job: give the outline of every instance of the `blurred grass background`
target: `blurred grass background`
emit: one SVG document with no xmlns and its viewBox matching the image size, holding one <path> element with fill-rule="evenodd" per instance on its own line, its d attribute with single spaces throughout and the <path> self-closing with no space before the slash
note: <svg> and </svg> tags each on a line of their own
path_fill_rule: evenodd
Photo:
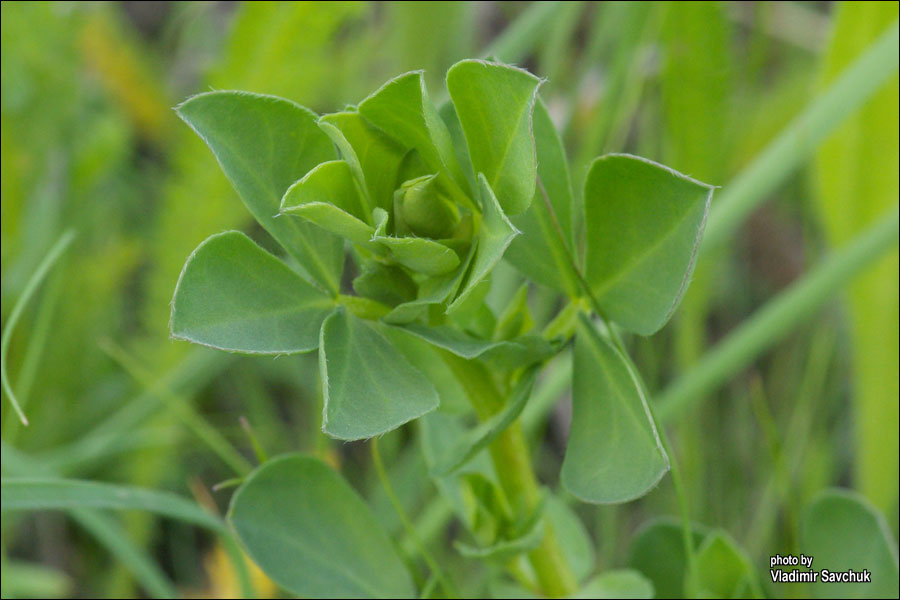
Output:
<svg viewBox="0 0 900 600">
<path fill-rule="evenodd" d="M 716 185 L 725 185 L 897 18 L 897 3 L 761 2 L 706 3 L 530 2 L 81 3 L 2 3 L 2 312 L 4 326 L 36 266 L 66 229 L 78 232 L 74 244 L 33 297 L 12 337 L 8 361 L 13 386 L 32 423 L 22 428 L 6 401 L 2 406 L 3 475 L 59 475 L 176 491 L 223 512 L 229 493 L 210 493 L 211 485 L 247 471 L 253 451 L 238 419 L 244 415 L 269 455 L 296 449 L 330 456 L 371 502 L 391 530 L 400 533 L 400 523 L 370 471 L 367 452 L 356 444 L 333 444 L 320 435 L 316 363 L 309 357 L 257 358 L 216 353 L 168 339 L 168 303 L 185 258 L 208 234 L 241 227 L 266 243 L 202 142 L 177 119 L 171 107 L 193 93 L 212 89 L 241 89 L 284 96 L 323 113 L 357 102 L 392 75 L 425 68 L 432 96 L 443 100 L 443 73 L 460 58 L 493 54 L 548 79 L 541 91 L 566 139 L 577 190 L 590 159 L 605 152 L 634 152 Z M 764 570 L 767 555 L 792 549 L 799 507 L 825 486 L 855 487 L 885 514 L 896 538 L 898 525 L 898 257 L 896 249 L 712 397 L 671 421 L 671 433 L 686 485 L 691 519 L 728 530 Z M 632 340 L 633 353 L 651 391 L 660 391 L 696 364 L 710 347 L 819 260 L 896 206 L 898 195 L 898 84 L 893 79 L 828 138 L 811 161 L 776 188 L 721 250 L 701 264 L 675 322 L 652 338 Z M 167 590 L 214 598 L 236 594 L 234 577 L 213 538 L 190 527 L 144 514 L 2 513 L 3 597 L 164 595 Z M 381 446 L 403 501 L 442 558 L 472 572 L 465 587 L 476 594 L 485 572 L 454 555 L 443 529 L 450 515 L 437 498 L 416 444 L 415 427 L 386 436 Z M 577 507 L 595 538 L 601 568 L 622 566 L 634 531 L 651 517 L 678 514 L 671 483 L 667 481 L 640 502 L 611 507 Z M 538 392 L 548 410 L 528 412 L 542 479 L 555 487 L 568 424 L 564 357 L 547 371 Z M 501 300 L 515 292 L 520 280 L 509 268 L 496 274 L 492 297 Z M 538 319 L 554 308 L 552 295 L 535 288 L 531 298 Z"/>
</svg>

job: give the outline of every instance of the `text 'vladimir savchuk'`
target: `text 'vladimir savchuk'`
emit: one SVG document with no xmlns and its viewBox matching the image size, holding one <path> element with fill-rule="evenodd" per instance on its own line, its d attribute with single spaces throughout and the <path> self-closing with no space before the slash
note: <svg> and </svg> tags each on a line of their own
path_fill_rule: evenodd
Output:
<svg viewBox="0 0 900 600">
<path fill-rule="evenodd" d="M 773 582 L 784 583 L 806 582 L 811 583 L 871 583 L 871 572 L 867 569 L 857 570 L 849 569 L 845 571 L 833 571 L 828 569 L 812 570 L 813 557 L 802 554 L 798 556 L 790 555 L 776 555 L 770 556 L 770 574 Z M 775 567 L 800 567 L 787 570 Z"/>
</svg>

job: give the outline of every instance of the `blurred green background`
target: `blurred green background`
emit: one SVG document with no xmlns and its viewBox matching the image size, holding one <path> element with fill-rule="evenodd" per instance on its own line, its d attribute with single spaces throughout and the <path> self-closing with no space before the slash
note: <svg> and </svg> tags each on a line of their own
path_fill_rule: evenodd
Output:
<svg viewBox="0 0 900 600">
<path fill-rule="evenodd" d="M 338 464 L 395 533 L 401 526 L 371 471 L 367 452 L 357 444 L 334 444 L 321 436 L 316 364 L 312 357 L 253 358 L 212 352 L 168 339 L 169 300 L 185 258 L 208 234 L 241 227 L 266 243 L 203 143 L 177 119 L 172 107 L 191 94 L 210 89 L 239 89 L 284 96 L 321 113 L 357 102 L 397 73 L 426 68 L 431 96 L 444 99 L 443 74 L 456 59 L 493 54 L 548 79 L 541 91 L 568 146 L 577 190 L 590 159 L 608 151 L 640 154 L 712 184 L 726 186 L 898 16 L 897 3 L 761 2 L 710 3 L 348 2 L 267 3 L 193 2 L 80 3 L 6 2 L 2 3 L 2 312 L 4 331 L 15 304 L 41 260 L 64 231 L 75 230 L 76 240 L 27 304 L 9 344 L 10 380 L 32 424 L 23 428 L 5 400 L 2 409 L 2 475 L 55 475 L 172 490 L 222 512 L 230 494 L 209 489 L 248 465 L 253 450 L 238 418 L 244 415 L 269 455 L 292 450 L 318 452 Z M 764 572 L 769 554 L 794 549 L 799 508 L 828 485 L 854 488 L 885 514 L 896 539 L 898 524 L 898 260 L 896 248 L 722 388 L 669 422 L 693 521 L 728 530 Z M 716 253 L 703 262 L 673 323 L 653 338 L 632 340 L 632 351 L 652 393 L 661 391 L 697 364 L 710 347 L 825 256 L 896 206 L 898 195 L 898 87 L 896 71 L 890 80 L 770 193 Z M 180 594 L 222 598 L 236 593 L 233 575 L 213 537 L 186 525 L 137 513 L 2 513 L 2 596 L 142 596 L 173 584 Z M 454 554 L 416 443 L 416 430 L 409 428 L 385 437 L 382 447 L 403 500 L 440 556 L 471 571 L 465 590 L 477 594 L 484 572 Z M 645 499 L 619 507 L 576 507 L 596 541 L 600 568 L 622 567 L 634 532 L 651 517 L 679 514 L 669 477 Z M 564 359 L 542 379 L 540 409 L 527 413 L 541 479 L 555 487 L 568 424 Z M 509 268 L 495 279 L 495 297 L 516 290 L 517 276 Z M 538 288 L 532 295 L 536 314 L 552 309 L 551 296 Z"/>
</svg>

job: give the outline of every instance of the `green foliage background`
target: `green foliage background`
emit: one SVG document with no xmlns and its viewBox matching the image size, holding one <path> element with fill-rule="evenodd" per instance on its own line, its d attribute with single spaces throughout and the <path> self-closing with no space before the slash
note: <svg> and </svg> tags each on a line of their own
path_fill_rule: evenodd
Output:
<svg viewBox="0 0 900 600">
<path fill-rule="evenodd" d="M 405 556 L 417 556 L 360 445 L 335 443 L 320 433 L 321 395 L 314 357 L 236 357 L 168 339 L 169 301 L 186 256 L 209 234 L 241 228 L 266 249 L 276 247 L 249 216 L 202 141 L 178 120 L 172 108 L 189 95 L 212 89 L 239 89 L 282 96 L 324 113 L 357 101 L 400 72 L 424 68 L 430 92 L 438 95 L 446 68 L 461 58 L 494 55 L 547 79 L 541 92 L 573 163 L 573 189 L 581 189 L 592 158 L 605 152 L 634 152 L 724 188 L 873 41 L 897 21 L 897 3 L 553 3 L 433 2 L 177 3 L 2 3 L 2 238 L 1 242 L 3 329 L 34 270 L 63 231 L 75 229 L 78 238 L 33 297 L 11 339 L 8 361 L 12 384 L 32 424 L 23 428 L 5 400 L 2 409 L 2 477 L 56 476 L 177 493 L 222 514 L 230 493 L 209 491 L 214 484 L 251 470 L 254 444 L 239 424 L 243 415 L 268 454 L 301 451 L 328 458 L 363 496 Z M 837 500 L 819 495 L 827 486 L 851 487 L 884 514 L 894 540 L 898 529 L 898 261 L 895 249 L 853 283 L 846 297 L 835 295 L 718 388 L 706 390 L 666 423 L 681 470 L 690 520 L 728 532 L 747 556 L 734 557 L 730 567 L 766 573 L 769 554 L 803 551 L 803 520 Z M 896 206 L 898 195 L 898 82 L 895 67 L 890 80 L 770 193 L 721 247 L 707 253 L 671 326 L 649 338 L 633 338 L 630 349 L 653 397 L 690 377 L 707 352 L 770 299 Z M 237 594 L 240 575 L 222 555 L 236 551 L 212 532 L 157 515 L 151 497 L 144 512 L 106 513 L 90 507 L 60 512 L 2 512 L 2 596 L 226 596 Z M 452 513 L 428 476 L 414 427 L 386 435 L 380 442 L 391 480 L 426 544 L 455 570 L 463 594 L 503 593 L 489 569 L 458 554 L 446 532 Z M 669 478 L 634 504 L 575 507 L 596 549 L 587 571 L 641 566 L 642 555 L 669 531 L 651 519 L 680 514 Z M 568 429 L 568 354 L 544 372 L 522 417 L 543 482 L 555 489 Z M 504 262 L 494 276 L 487 303 L 499 314 L 520 288 L 521 277 Z M 526 298 L 538 322 L 554 310 L 552 293 L 535 285 Z M 442 405 L 465 406 L 464 391 L 448 386 Z M 820 592 L 763 584 L 766 595 Z M 432 378 L 449 377 L 432 366 L 416 365 Z M 251 572 L 259 590 L 276 591 Z"/>
</svg>

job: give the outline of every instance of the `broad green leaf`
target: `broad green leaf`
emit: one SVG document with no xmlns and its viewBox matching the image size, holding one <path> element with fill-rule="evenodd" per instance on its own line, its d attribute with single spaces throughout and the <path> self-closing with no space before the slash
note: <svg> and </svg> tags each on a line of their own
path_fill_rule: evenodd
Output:
<svg viewBox="0 0 900 600">
<path fill-rule="evenodd" d="M 55 478 L 4 478 L 0 482 L 0 509 L 4 512 L 13 511 L 68 510 L 83 508 L 90 508 L 114 510 L 138 510 L 157 514 L 203 527 L 219 533 L 228 533 L 224 523 L 192 501 L 171 493 L 97 482 Z"/>
<path fill-rule="evenodd" d="M 311 203 L 331 204 L 357 219 L 369 224 L 372 218 L 371 213 L 366 210 L 364 201 L 360 194 L 349 164 L 342 159 L 320 163 L 301 179 L 290 186 L 282 197 L 280 208 L 282 213 L 304 204 Z"/>
<path fill-rule="evenodd" d="M 358 111 L 366 120 L 404 146 L 417 150 L 422 160 L 432 172 L 445 173 L 456 186 L 465 186 L 466 182 L 456 158 L 450 133 L 428 96 L 422 71 L 415 71 L 395 77 L 359 104 Z"/>
<path fill-rule="evenodd" d="M 412 365 L 424 374 L 435 387 L 440 398 L 440 411 L 458 414 L 466 413 L 472 409 L 466 392 L 452 371 L 433 346 L 397 327 L 384 326 L 379 329 L 404 356 L 409 360 Z"/>
<path fill-rule="evenodd" d="M 689 283 L 706 218 L 713 188 L 651 161 L 630 155 L 611 154 L 597 159 L 591 166 L 585 185 L 585 214 L 587 241 L 586 262 L 586 279 L 606 316 L 627 330 L 647 336 L 660 329 L 672 315 Z"/>
<path fill-rule="evenodd" d="M 524 70 L 506 65 L 479 60 L 465 60 L 455 64 L 447 73 L 447 86 L 466 140 L 474 172 L 484 174 L 505 212 L 512 215 L 524 212 L 528 207 L 534 194 L 536 171 L 535 147 L 532 135 L 532 115 L 540 79 Z"/>
<path fill-rule="evenodd" d="M 654 487 L 669 468 L 668 458 L 662 446 L 648 407 L 643 386 L 632 364 L 582 313 L 577 324 L 573 368 L 573 405 L 570 435 L 561 473 L 562 484 L 580 500 L 595 503 L 625 502 L 641 496 Z"/>
<path fill-rule="evenodd" d="M 369 244 L 374 233 L 374 228 L 366 222 L 372 218 L 366 212 L 350 167 L 347 162 L 340 160 L 321 163 L 300 180 L 289 187 L 282 198 L 280 212 L 284 215 L 300 217 L 336 235 L 362 245 Z"/>
<path fill-rule="evenodd" d="M 530 396 L 538 371 L 538 367 L 532 367 L 521 375 L 506 405 L 502 410 L 489 419 L 481 423 L 458 438 L 455 444 L 438 458 L 432 469 L 433 474 L 437 476 L 447 475 L 457 470 L 485 448 L 514 422 L 521 413 Z"/>
<path fill-rule="evenodd" d="M 447 326 L 428 326 L 421 323 L 408 323 L 403 329 L 437 347 L 441 348 L 468 360 L 479 358 L 498 361 L 502 365 L 521 365 L 535 362 L 548 357 L 554 353 L 555 348 L 540 336 L 531 335 L 503 341 L 492 341 L 479 339 L 455 328 Z"/>
<path fill-rule="evenodd" d="M 341 308 L 322 323 L 319 350 L 319 365 L 324 398 L 323 431 L 334 438 L 346 440 L 369 438 L 396 428 L 435 409 L 439 403 L 439 396 L 433 386 L 390 342 L 364 322 Z"/>
<path fill-rule="evenodd" d="M 708 535 L 699 548 L 695 558 L 697 567 L 694 572 L 696 579 L 688 582 L 696 596 L 708 598 L 763 598 L 752 562 L 728 534 L 720 530 L 715 530 Z"/>
<path fill-rule="evenodd" d="M 654 591 L 653 584 L 638 571 L 625 569 L 606 572 L 593 578 L 584 585 L 572 598 L 579 599 L 645 599 L 654 598 Z"/>
<path fill-rule="evenodd" d="M 312 598 L 393 598 L 414 597 L 415 591 L 410 575 L 394 548 L 393 543 L 376 517 L 354 489 L 335 471 L 316 458 L 298 455 L 286 455 L 268 461 L 254 471 L 232 497 L 229 520 L 252 558 L 273 581 L 292 594 Z"/>
<path fill-rule="evenodd" d="M 520 272 L 536 282 L 575 297 L 580 289 L 572 262 L 575 256 L 574 247 L 572 203 L 572 189 L 564 146 L 543 102 L 539 97 L 534 110 L 533 128 L 537 162 L 537 171 L 540 181 L 528 210 L 509 219 L 523 233 L 511 243 L 505 256 Z"/>
<path fill-rule="evenodd" d="M 200 245 L 188 259 L 176 287 L 172 303 L 171 332 L 173 337 L 224 350 L 248 353 L 279 354 L 303 352 L 315 349 L 318 344 L 318 332 L 323 321 L 334 308 L 334 299 L 308 283 L 281 261 L 258 246 L 243 233 L 231 231 L 212 236 Z"/>
<path fill-rule="evenodd" d="M 883 516 L 861 496 L 844 490 L 832 489 L 821 493 L 803 510 L 800 527 L 799 552 L 813 557 L 812 570 L 819 571 L 826 569 L 835 573 L 852 569 L 857 572 L 867 569 L 871 574 L 871 583 L 825 583 L 821 581 L 810 584 L 811 596 L 818 598 L 889 598 L 898 596 L 898 553 L 896 543 Z"/>
<path fill-rule="evenodd" d="M 371 125 L 358 112 L 341 112 L 321 116 L 320 122 L 329 123 L 338 129 L 353 149 L 361 168 L 372 208 L 379 207 L 385 210 L 390 210 L 394 191 L 397 186 L 400 166 L 407 152 L 405 148 Z"/>
<path fill-rule="evenodd" d="M 566 562 L 571 568 L 577 580 L 582 581 L 594 571 L 596 557 L 593 542 L 581 519 L 567 504 L 564 500 L 555 495 L 547 495 L 545 514 L 549 524 L 555 534 Z"/>
<path fill-rule="evenodd" d="M 896 249 L 860 274 L 850 287 L 848 295 L 853 342 L 853 414 L 855 429 L 855 479 L 858 488 L 883 512 L 897 511 L 900 455 L 883 451 L 900 445 L 900 430 L 897 425 L 900 414 L 900 373 L 897 368 L 900 357 L 900 316 L 896 307 L 900 301 L 900 257 Z M 893 77 L 845 121 L 821 146 L 815 162 L 820 215 L 828 242 L 834 246 L 842 246 L 895 207 L 900 193 L 900 175 L 896 166 L 900 160 L 900 143 L 898 139 L 900 86 L 894 57 Z M 820 83 L 830 85 L 896 22 L 900 11 L 896 2 L 843 2 L 836 6 L 829 46 L 821 61 Z"/>
<path fill-rule="evenodd" d="M 242 92 L 219 91 L 200 94 L 189 99 L 177 108 L 178 115 L 195 130 L 211 149 L 223 170 L 253 216 L 298 262 L 305 275 L 331 293 L 337 296 L 343 264 L 343 241 L 316 226 L 297 219 L 276 218 L 284 191 L 318 164 L 335 158 L 333 143 L 316 124 L 316 115 L 304 108 L 285 99 Z"/>
<path fill-rule="evenodd" d="M 478 177 L 480 194 L 483 212 L 482 218 L 476 239 L 477 244 L 472 264 L 463 288 L 448 308 L 448 312 L 452 312 L 463 304 L 467 298 L 500 260 L 514 237 L 519 234 L 518 230 L 512 225 L 507 217 L 483 174 L 479 173 Z"/>
<path fill-rule="evenodd" d="M 674 519 L 666 518 L 653 521 L 639 531 L 632 542 L 627 565 L 641 572 L 651 581 L 659 598 L 676 598 L 685 596 L 685 581 L 688 564 L 685 550 L 684 538 L 680 523 Z M 693 544 L 695 549 L 701 544 L 706 534 L 706 530 L 695 525 L 692 529 Z"/>
</svg>

